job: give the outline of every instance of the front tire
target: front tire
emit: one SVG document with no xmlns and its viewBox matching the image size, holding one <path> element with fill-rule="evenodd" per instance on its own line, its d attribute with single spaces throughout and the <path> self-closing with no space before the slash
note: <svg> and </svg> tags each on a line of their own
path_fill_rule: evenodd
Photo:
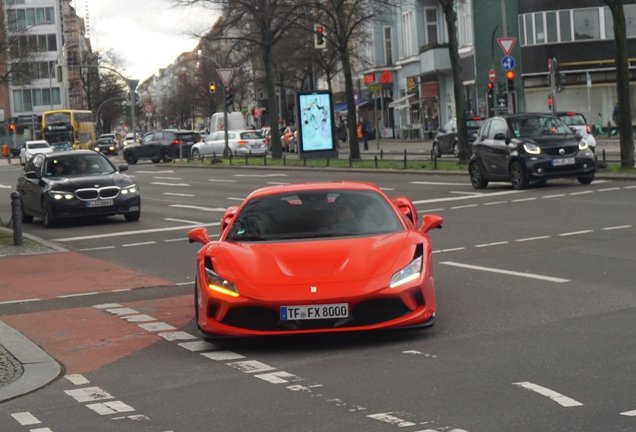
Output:
<svg viewBox="0 0 636 432">
<path fill-rule="evenodd" d="M 192 159 L 195 160 L 199 160 L 201 157 L 201 155 L 198 149 L 193 149 L 192 152 Z"/>
<path fill-rule="evenodd" d="M 125 161 L 130 165 L 133 165 L 137 163 L 137 159 L 133 153 L 131 152 L 127 152 L 124 156 Z"/>
<path fill-rule="evenodd" d="M 136 211 L 136 212 L 125 213 L 124 216 L 126 221 L 129 222 L 138 221 L 140 218 L 140 211 Z"/>
<path fill-rule="evenodd" d="M 515 161 L 517 162 L 513 162 L 510 168 L 510 179 L 513 189 L 520 190 L 527 189 L 529 185 L 529 181 L 526 172 L 525 168 L 520 164 L 522 163 Z"/>
<path fill-rule="evenodd" d="M 480 163 L 477 161 L 473 161 L 469 167 L 469 173 L 472 186 L 476 189 L 485 189 L 488 184 L 488 180 L 484 178 L 484 173 Z"/>
<path fill-rule="evenodd" d="M 595 175 L 594 173 L 588 176 L 583 176 L 577 177 L 578 182 L 583 185 L 587 185 L 590 184 L 594 179 Z"/>
</svg>

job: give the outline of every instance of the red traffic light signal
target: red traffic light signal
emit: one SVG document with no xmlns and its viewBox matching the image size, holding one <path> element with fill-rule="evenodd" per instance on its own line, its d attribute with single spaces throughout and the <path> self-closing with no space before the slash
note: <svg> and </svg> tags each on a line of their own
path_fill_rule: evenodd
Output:
<svg viewBox="0 0 636 432">
<path fill-rule="evenodd" d="M 324 37 L 325 31 L 325 27 L 319 24 L 314 24 L 314 29 L 315 33 L 314 44 L 315 48 L 319 49 L 323 49 L 326 48 L 326 42 Z"/>
<path fill-rule="evenodd" d="M 487 85 L 488 90 L 492 90 L 493 88 L 493 83 L 491 82 L 490 81 Z"/>
<path fill-rule="evenodd" d="M 513 80 L 515 78 L 515 74 L 514 71 L 508 71 L 507 70 L 506 75 L 507 80 Z"/>
<path fill-rule="evenodd" d="M 552 97 L 550 94 L 548 97 L 548 108 L 551 109 L 552 109 L 553 101 Z"/>
<path fill-rule="evenodd" d="M 10 124 L 10 130 L 13 131 L 14 131 L 16 127 L 15 128 L 15 124 Z"/>
</svg>

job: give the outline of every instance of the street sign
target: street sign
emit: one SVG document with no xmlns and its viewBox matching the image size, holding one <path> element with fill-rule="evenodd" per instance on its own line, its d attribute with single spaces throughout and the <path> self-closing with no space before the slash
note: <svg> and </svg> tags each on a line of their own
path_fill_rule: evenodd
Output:
<svg viewBox="0 0 636 432">
<path fill-rule="evenodd" d="M 496 75 L 494 70 L 492 68 L 489 72 L 489 78 L 490 82 L 494 82 L 496 79 Z"/>
<path fill-rule="evenodd" d="M 513 58 L 509 56 L 506 56 L 502 58 L 501 63 L 502 68 L 506 71 L 510 71 L 514 69 L 515 65 L 515 62 Z"/>
<path fill-rule="evenodd" d="M 4 129 L 8 129 L 9 128 L 9 124 L 8 123 L 4 123 Z"/>
<path fill-rule="evenodd" d="M 216 70 L 224 85 L 227 86 L 229 83 L 233 74 L 234 70 L 233 68 L 228 68 L 226 69 L 218 69 Z"/>
<path fill-rule="evenodd" d="M 505 56 L 509 56 L 515 44 L 516 40 L 516 38 L 512 37 L 514 38 L 498 38 L 497 40 L 505 55 Z"/>
<path fill-rule="evenodd" d="M 383 84 L 379 83 L 375 83 L 377 84 L 372 84 L 368 85 L 368 89 L 371 91 L 381 91 L 383 87 Z"/>
<path fill-rule="evenodd" d="M 143 107 L 143 111 L 147 114 L 152 114 L 154 111 L 154 107 L 152 104 L 148 103 L 145 103 Z"/>
</svg>

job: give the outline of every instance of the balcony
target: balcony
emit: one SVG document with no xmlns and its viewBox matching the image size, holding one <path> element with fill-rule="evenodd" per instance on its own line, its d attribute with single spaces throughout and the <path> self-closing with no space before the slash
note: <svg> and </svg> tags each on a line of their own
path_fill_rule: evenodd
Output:
<svg viewBox="0 0 636 432">
<path fill-rule="evenodd" d="M 451 70 L 450 58 L 447 47 L 443 45 L 433 45 L 431 46 L 425 46 L 420 48 L 420 73 L 425 74 L 425 73 L 446 70 Z"/>
</svg>

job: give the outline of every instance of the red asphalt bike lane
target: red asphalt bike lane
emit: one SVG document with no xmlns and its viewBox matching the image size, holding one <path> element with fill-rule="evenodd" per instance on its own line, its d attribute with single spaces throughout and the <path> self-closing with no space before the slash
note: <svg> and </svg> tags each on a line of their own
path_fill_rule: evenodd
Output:
<svg viewBox="0 0 636 432">
<path fill-rule="evenodd" d="M 1 316 L 2 321 L 17 330 L 43 349 L 52 357 L 63 365 L 66 374 L 82 374 L 96 369 L 140 350 L 162 339 L 156 332 L 151 332 L 106 311 L 92 307 L 80 307 L 7 316 Z M 9 270 L 0 272 L 0 302 L 35 299 L 49 299 L 61 296 L 159 286 L 174 286 L 174 283 L 146 275 L 126 268 L 71 252 L 0 258 L 0 267 Z M 131 308 L 139 313 L 151 316 L 158 322 L 164 322 L 178 329 L 189 323 L 194 317 L 193 296 L 187 295 L 154 300 L 120 303 L 122 307 Z"/>
</svg>

